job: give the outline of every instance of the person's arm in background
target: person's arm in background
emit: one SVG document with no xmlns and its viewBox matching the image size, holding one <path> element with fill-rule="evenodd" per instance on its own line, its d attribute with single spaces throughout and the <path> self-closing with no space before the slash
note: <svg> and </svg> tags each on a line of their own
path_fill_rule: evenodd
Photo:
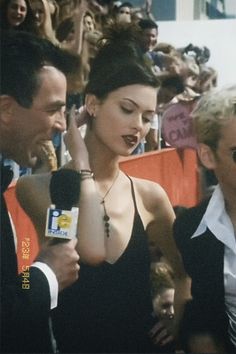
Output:
<svg viewBox="0 0 236 354">
<path fill-rule="evenodd" d="M 42 25 L 42 28 L 40 28 L 40 33 L 43 38 L 45 37 L 46 38 L 52 42 L 53 44 L 58 45 L 59 43 L 57 39 L 56 40 L 55 29 L 53 28 L 51 15 L 50 8 L 49 4 L 47 0 L 41 0 L 43 5 L 45 17 L 44 22 Z"/>
<path fill-rule="evenodd" d="M 151 11 L 152 4 L 152 0 L 145 0 L 143 7 L 144 9 L 144 13 L 146 14 L 147 18 L 148 18 L 156 22 L 156 20 L 154 16 Z"/>
<path fill-rule="evenodd" d="M 83 43 L 83 39 L 84 27 L 83 20 L 85 13 L 88 8 L 88 5 L 86 0 L 77 1 L 79 0 L 77 0 L 74 11 L 73 16 L 74 27 L 75 35 L 75 39 L 73 49 L 72 47 L 73 52 L 79 55 L 81 55 L 82 47 Z"/>
</svg>

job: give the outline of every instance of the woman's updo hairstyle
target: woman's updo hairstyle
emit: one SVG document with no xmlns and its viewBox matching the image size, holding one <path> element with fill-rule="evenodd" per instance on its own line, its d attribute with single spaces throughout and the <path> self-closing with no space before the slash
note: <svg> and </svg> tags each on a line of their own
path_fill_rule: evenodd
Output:
<svg viewBox="0 0 236 354">
<path fill-rule="evenodd" d="M 136 25 L 128 23 L 124 24 L 115 23 L 106 28 L 101 39 L 98 44 L 98 52 L 92 64 L 87 85 L 85 89 L 85 94 L 93 94 L 100 99 L 105 99 L 109 93 L 117 89 L 128 85 L 139 84 L 149 86 L 156 88 L 159 86 L 159 82 L 153 72 L 149 63 L 146 59 L 139 44 L 140 39 L 140 29 Z"/>
</svg>

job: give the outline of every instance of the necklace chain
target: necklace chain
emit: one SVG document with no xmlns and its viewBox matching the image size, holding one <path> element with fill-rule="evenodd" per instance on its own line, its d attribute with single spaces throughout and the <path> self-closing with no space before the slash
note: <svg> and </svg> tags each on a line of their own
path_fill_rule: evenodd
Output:
<svg viewBox="0 0 236 354">
<path fill-rule="evenodd" d="M 115 183 L 118 178 L 119 174 L 119 170 L 118 172 L 113 180 L 111 185 L 106 192 L 102 198 L 101 205 L 102 205 L 104 210 L 104 214 L 103 218 L 104 224 L 105 234 L 107 237 L 108 239 L 110 236 L 110 222 L 109 224 L 110 219 L 109 214 L 108 216 L 105 204 L 105 199 L 111 190 Z"/>
<path fill-rule="evenodd" d="M 115 183 L 118 178 L 119 174 L 119 170 L 118 172 L 114 178 L 110 186 L 106 192 L 105 193 L 103 197 L 100 198 L 102 198 L 102 202 L 103 202 L 111 190 Z"/>
</svg>

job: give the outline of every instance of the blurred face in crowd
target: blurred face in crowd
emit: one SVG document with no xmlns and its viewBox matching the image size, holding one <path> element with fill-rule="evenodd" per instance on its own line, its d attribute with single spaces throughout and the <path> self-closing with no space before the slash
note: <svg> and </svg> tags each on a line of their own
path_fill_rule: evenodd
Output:
<svg viewBox="0 0 236 354">
<path fill-rule="evenodd" d="M 198 81 L 198 91 L 201 93 L 209 90 L 217 86 L 217 75 L 216 71 L 209 67 L 204 67 L 206 68 L 201 69 L 200 76 L 199 74 Z"/>
<path fill-rule="evenodd" d="M 43 4 L 40 0 L 34 0 L 32 1 L 31 2 L 31 6 L 33 13 L 35 17 L 35 21 L 37 26 L 39 27 L 44 23 L 45 19 L 45 10 Z"/>
<path fill-rule="evenodd" d="M 184 75 L 185 65 L 183 61 L 180 57 L 176 56 L 169 56 L 168 61 L 166 58 L 165 62 L 165 66 L 168 71 L 172 74 L 177 75 Z"/>
<path fill-rule="evenodd" d="M 11 0 L 9 3 L 7 11 L 7 19 L 10 26 L 15 27 L 19 26 L 25 19 L 27 12 L 27 8 L 25 0 Z"/>
<path fill-rule="evenodd" d="M 174 315 L 174 289 L 172 288 L 166 288 L 159 294 L 153 299 L 153 306 L 155 314 L 161 319 L 173 319 Z"/>
<path fill-rule="evenodd" d="M 95 27 L 94 28 L 94 23 L 93 18 L 89 15 L 88 14 L 84 16 L 84 26 L 85 30 L 90 31 L 94 31 Z"/>
<path fill-rule="evenodd" d="M 131 11 L 130 7 L 126 6 L 123 6 L 125 7 L 121 7 L 118 11 L 117 20 L 119 22 L 123 22 L 130 23 L 131 21 Z"/>
<path fill-rule="evenodd" d="M 64 116 L 66 96 L 66 79 L 64 75 L 54 67 L 50 66 L 44 66 L 40 71 L 38 75 L 40 85 L 38 91 L 34 97 L 31 107 L 27 108 L 20 105 L 13 97 L 5 95 L 1 97 L 1 117 L 2 127 L 1 132 L 3 135 L 0 142 L 1 150 L 5 156 L 13 159 L 23 166 L 34 166 L 37 160 L 36 156 L 41 147 L 47 140 L 51 140 L 55 133 L 64 131 L 66 127 L 65 117 Z"/>
<path fill-rule="evenodd" d="M 122 7 L 118 10 L 119 15 L 120 14 L 124 14 L 129 15 L 131 14 L 131 10 L 130 7 L 126 6 Z"/>
<path fill-rule="evenodd" d="M 197 75 L 193 75 L 189 74 L 185 80 L 185 85 L 193 89 L 195 88 L 198 82 L 198 77 Z"/>
<path fill-rule="evenodd" d="M 143 44 L 143 47 L 145 51 L 148 51 L 153 49 L 157 43 L 158 31 L 156 28 L 148 28 L 143 30 L 142 40 Z"/>
</svg>

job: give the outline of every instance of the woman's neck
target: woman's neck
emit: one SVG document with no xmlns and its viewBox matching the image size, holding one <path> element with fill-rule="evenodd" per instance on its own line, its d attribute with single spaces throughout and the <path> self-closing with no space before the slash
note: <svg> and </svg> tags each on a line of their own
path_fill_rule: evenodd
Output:
<svg viewBox="0 0 236 354">
<path fill-rule="evenodd" d="M 85 137 L 85 141 L 88 151 L 89 155 L 89 159 L 91 168 L 94 173 L 95 179 L 98 181 L 102 179 L 109 179 L 114 177 L 119 169 L 119 156 L 114 154 L 109 148 L 96 138 L 92 131 L 88 131 Z"/>
</svg>

